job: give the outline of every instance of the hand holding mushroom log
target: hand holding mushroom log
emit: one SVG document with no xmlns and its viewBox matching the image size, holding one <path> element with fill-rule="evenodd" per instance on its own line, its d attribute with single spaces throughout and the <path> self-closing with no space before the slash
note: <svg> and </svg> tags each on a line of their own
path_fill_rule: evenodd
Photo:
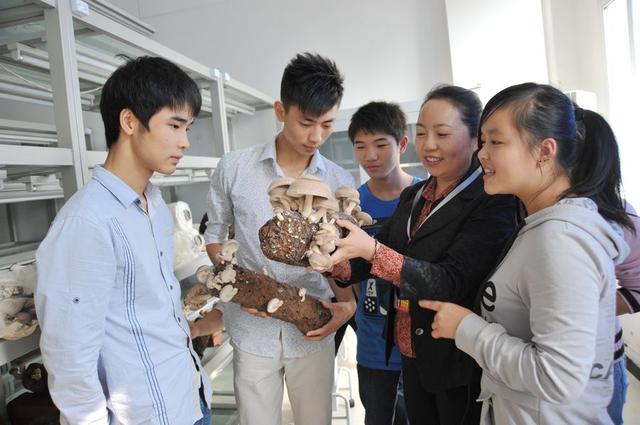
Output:
<svg viewBox="0 0 640 425">
<path fill-rule="evenodd" d="M 291 285 L 280 283 L 269 277 L 233 264 L 233 259 L 221 263 L 214 267 L 202 266 L 196 273 L 196 277 L 202 285 L 196 285 L 187 295 L 185 303 L 193 302 L 194 310 L 206 303 L 206 295 L 219 297 L 222 302 L 232 302 L 248 308 L 264 312 L 271 317 L 292 323 L 304 334 L 310 331 L 323 327 L 331 318 L 331 312 L 316 299 L 307 295 L 305 291 Z"/>
<path fill-rule="evenodd" d="M 331 255 L 330 267 L 338 263 L 355 258 L 362 258 L 368 261 L 372 261 L 375 255 L 376 241 L 363 230 L 349 221 L 345 220 L 338 220 L 336 223 L 349 233 L 347 236 L 341 239 L 336 240 L 335 244 L 337 248 Z"/>
</svg>

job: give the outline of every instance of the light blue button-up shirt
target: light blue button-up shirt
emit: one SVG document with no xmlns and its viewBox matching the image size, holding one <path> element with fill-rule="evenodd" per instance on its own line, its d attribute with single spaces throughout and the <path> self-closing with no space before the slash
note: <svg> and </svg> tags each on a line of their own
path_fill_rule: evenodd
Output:
<svg viewBox="0 0 640 425">
<path fill-rule="evenodd" d="M 97 168 L 93 179 L 73 196 L 62 208 L 37 252 L 38 280 L 35 295 L 37 313 L 42 329 L 40 344 L 44 362 L 49 374 L 49 387 L 53 400 L 61 412 L 61 422 L 72 424 L 134 424 L 191 425 L 202 417 L 198 395 L 201 384 L 208 403 L 211 395 L 210 383 L 192 347 L 188 325 L 181 311 L 180 286 L 173 273 L 173 221 L 157 187 L 149 184 L 145 190 L 148 206 L 148 213 L 135 191 L 113 174 L 102 168 Z"/>
<path fill-rule="evenodd" d="M 258 235 L 258 229 L 275 215 L 268 198 L 267 189 L 273 179 L 285 175 L 276 161 L 275 141 L 232 152 L 222 158 L 212 177 L 209 193 L 207 229 L 204 236 L 207 244 L 224 242 L 227 238 L 229 227 L 233 224 L 236 240 L 241 244 L 236 256 L 239 265 L 260 273 L 266 271 L 268 275 L 280 282 L 307 289 L 307 294 L 320 299 L 330 300 L 333 293 L 326 279 L 318 272 L 305 272 L 305 268 L 288 265 L 267 259 L 261 251 Z M 302 333 L 292 324 L 272 318 L 259 318 L 242 311 L 236 303 L 226 303 L 223 308 L 225 325 L 231 336 L 232 344 L 243 351 L 263 357 L 274 357 L 281 349 L 285 358 L 304 357 L 333 344 L 333 335 L 318 342 L 304 340 Z M 354 180 L 350 173 L 316 152 L 304 173 L 320 177 L 330 186 L 333 193 L 340 186 L 354 186 Z"/>
</svg>

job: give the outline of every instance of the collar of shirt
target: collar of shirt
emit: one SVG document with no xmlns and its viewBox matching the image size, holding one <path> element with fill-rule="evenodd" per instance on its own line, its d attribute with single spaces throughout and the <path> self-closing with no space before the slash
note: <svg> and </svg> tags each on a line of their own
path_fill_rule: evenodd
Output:
<svg viewBox="0 0 640 425">
<path fill-rule="evenodd" d="M 108 190 L 125 207 L 129 207 L 132 203 L 141 201 L 137 193 L 127 184 L 117 176 L 101 166 L 96 166 L 94 173 L 94 178 Z M 149 205 L 149 213 L 156 208 L 161 199 L 161 193 L 159 188 L 148 181 L 144 191 Z"/>
<path fill-rule="evenodd" d="M 319 150 L 314 153 L 309 164 L 303 174 L 316 174 L 319 172 L 326 172 L 327 168 L 324 157 L 322 155 Z M 265 144 L 262 152 L 259 158 L 259 161 L 272 160 L 274 165 L 276 168 L 276 173 L 279 177 L 283 176 L 281 168 L 277 166 L 276 155 L 276 138 L 273 142 Z"/>
<path fill-rule="evenodd" d="M 447 187 L 445 189 L 440 195 L 436 197 L 436 189 L 437 181 L 434 176 L 427 184 L 422 194 L 422 196 L 427 202 L 432 203 L 442 200 L 445 197 L 459 184 L 459 180 L 455 181 Z"/>
</svg>

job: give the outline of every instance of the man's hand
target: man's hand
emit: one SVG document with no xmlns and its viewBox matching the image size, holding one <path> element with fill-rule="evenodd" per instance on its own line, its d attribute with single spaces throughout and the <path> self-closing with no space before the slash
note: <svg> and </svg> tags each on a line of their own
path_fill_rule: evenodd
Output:
<svg viewBox="0 0 640 425">
<path fill-rule="evenodd" d="M 210 335 L 222 330 L 224 326 L 223 324 L 222 315 L 221 311 L 214 309 L 208 313 L 201 319 L 193 322 L 189 321 L 188 323 L 192 339 L 201 336 L 206 335 Z"/>
<path fill-rule="evenodd" d="M 329 335 L 335 332 L 352 317 L 356 310 L 356 305 L 355 301 L 348 301 L 331 303 L 325 301 L 321 301 L 324 307 L 331 311 L 332 317 L 329 322 L 322 327 L 308 332 L 305 336 L 304 339 L 308 341 L 321 341 Z"/>
<path fill-rule="evenodd" d="M 223 243 L 213 243 L 206 245 L 206 250 L 209 257 L 211 261 L 214 265 L 218 265 L 220 263 L 220 259 L 218 256 L 222 248 Z"/>
</svg>

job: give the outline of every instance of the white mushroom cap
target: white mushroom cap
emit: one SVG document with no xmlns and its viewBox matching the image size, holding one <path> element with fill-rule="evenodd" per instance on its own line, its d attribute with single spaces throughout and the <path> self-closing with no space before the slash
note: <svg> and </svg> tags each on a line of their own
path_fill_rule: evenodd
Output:
<svg viewBox="0 0 640 425">
<path fill-rule="evenodd" d="M 206 283 L 208 278 L 211 273 L 211 267 L 209 266 L 204 265 L 199 267 L 196 271 L 195 275 L 198 282 L 204 284 Z"/>
<path fill-rule="evenodd" d="M 268 302 L 267 307 L 267 311 L 270 315 L 271 314 L 278 310 L 284 303 L 284 301 L 278 298 L 273 298 Z"/>
<path fill-rule="evenodd" d="M 239 247 L 239 243 L 234 239 L 230 239 L 223 243 L 221 250 L 218 254 L 219 259 L 225 262 L 230 262 L 233 258 L 233 254 L 237 251 Z"/>
<path fill-rule="evenodd" d="M 296 179 L 288 177 L 281 177 L 273 180 L 267 190 L 269 197 L 269 199 L 273 207 L 277 207 L 281 206 L 287 210 L 291 210 L 291 198 L 286 195 L 289 185 Z"/>
<path fill-rule="evenodd" d="M 336 197 L 341 200 L 341 206 L 344 212 L 351 215 L 351 212 L 355 206 L 360 204 L 359 195 L 358 191 L 352 187 L 340 186 L 336 191 Z"/>
<path fill-rule="evenodd" d="M 335 197 L 340 199 L 349 198 L 358 199 L 359 201 L 359 192 L 355 189 L 351 187 L 346 186 L 342 186 L 337 188 L 335 193 Z"/>
<path fill-rule="evenodd" d="M 222 286 L 221 285 L 222 281 L 221 280 L 218 276 L 211 274 L 207 280 L 206 283 L 207 288 L 220 290 Z"/>
<path fill-rule="evenodd" d="M 319 229 L 314 235 L 313 239 L 315 243 L 321 247 L 326 244 L 331 243 L 338 239 L 339 235 L 327 229 Z"/>
<path fill-rule="evenodd" d="M 328 185 L 318 178 L 313 176 L 302 176 L 294 181 L 289 187 L 286 193 L 289 196 L 293 198 L 304 198 L 304 204 L 301 213 L 304 217 L 308 217 L 310 215 L 312 207 L 312 201 L 315 196 L 327 199 L 332 197 L 331 191 Z"/>
<path fill-rule="evenodd" d="M 222 283 L 235 282 L 236 275 L 236 271 L 231 267 L 227 267 L 227 268 L 218 274 L 217 278 L 218 277 Z"/>
<path fill-rule="evenodd" d="M 309 249 L 305 252 L 305 256 L 309 257 L 315 253 L 316 254 L 320 254 L 321 252 L 320 248 L 316 242 L 314 241 L 312 241 L 309 246 Z"/>
<path fill-rule="evenodd" d="M 289 177 L 279 177 L 281 178 L 274 179 L 269 186 L 267 190 L 268 194 L 272 196 L 272 193 L 276 194 L 280 194 L 285 193 L 290 185 L 296 179 Z"/>
<path fill-rule="evenodd" d="M 330 222 L 328 223 L 321 223 L 320 228 L 316 234 L 318 233 L 323 234 L 321 233 L 327 232 L 333 235 L 337 239 L 341 237 L 340 231 L 336 225 Z"/>
<path fill-rule="evenodd" d="M 339 206 L 338 201 L 334 198 L 328 198 L 316 197 L 313 201 L 312 206 L 316 211 L 308 217 L 309 221 L 312 223 L 316 223 L 326 216 L 327 211 L 339 211 Z"/>
<path fill-rule="evenodd" d="M 324 272 L 328 270 L 332 265 L 331 257 L 327 254 L 319 253 L 313 253 L 309 258 L 309 263 L 312 268 L 316 271 L 320 272 Z"/>
<path fill-rule="evenodd" d="M 220 301 L 224 302 L 228 302 L 232 300 L 234 296 L 238 293 L 238 288 L 236 288 L 229 284 L 225 286 L 220 290 L 219 295 Z"/>
<path fill-rule="evenodd" d="M 372 217 L 367 213 L 363 211 L 358 211 L 360 212 L 355 213 L 355 217 L 358 221 L 358 225 L 360 226 L 365 225 L 370 225 L 374 222 L 373 221 Z"/>
<path fill-rule="evenodd" d="M 314 209 L 319 209 L 323 208 L 329 211 L 339 211 L 339 206 L 338 202 L 334 197 L 326 198 L 319 197 L 314 199 L 312 205 Z"/>
<path fill-rule="evenodd" d="M 271 204 L 274 209 L 279 208 L 285 210 L 293 210 L 292 205 L 292 199 L 285 194 L 273 194 L 268 198 Z"/>
<path fill-rule="evenodd" d="M 319 246 L 322 253 L 327 255 L 330 254 L 336 249 L 335 240 L 328 242 Z"/>
</svg>

